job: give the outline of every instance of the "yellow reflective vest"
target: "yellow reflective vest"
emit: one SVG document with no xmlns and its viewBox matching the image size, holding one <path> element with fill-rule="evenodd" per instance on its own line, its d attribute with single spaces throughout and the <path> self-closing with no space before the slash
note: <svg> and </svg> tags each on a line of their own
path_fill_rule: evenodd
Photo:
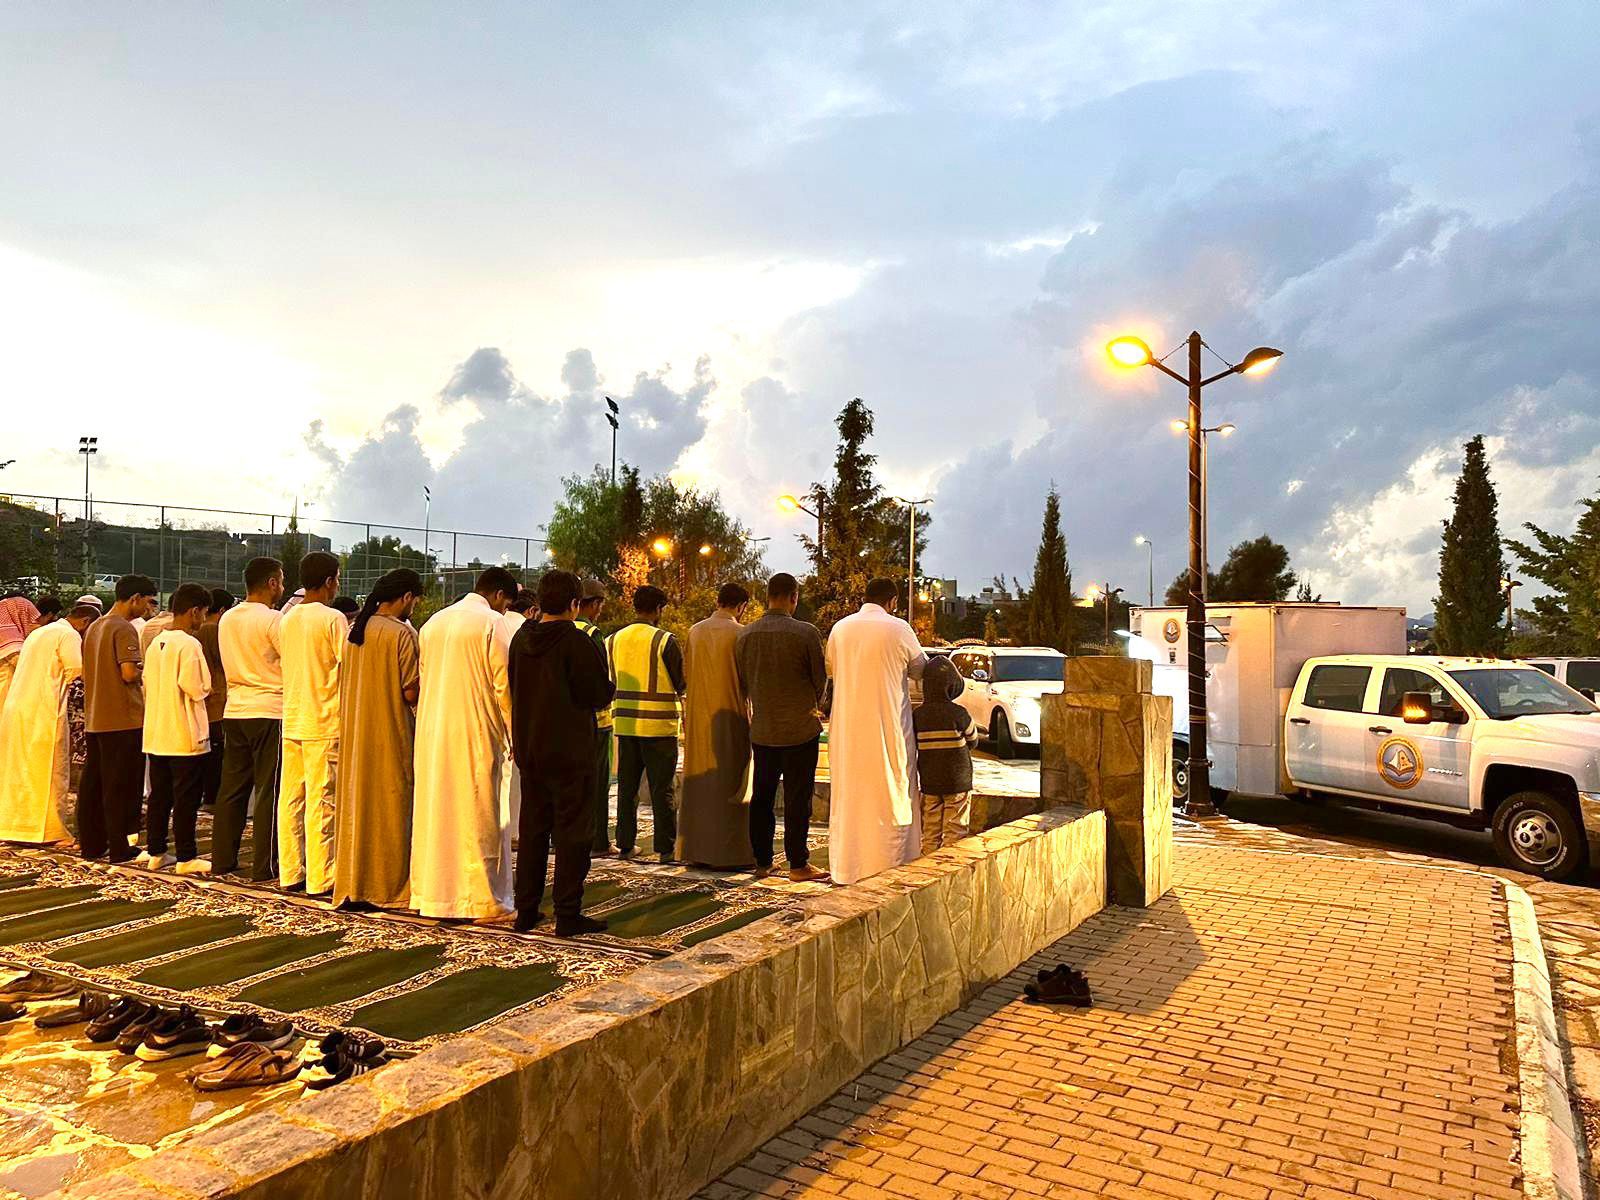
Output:
<svg viewBox="0 0 1600 1200">
<path fill-rule="evenodd" d="M 603 654 L 610 658 L 608 643 L 598 626 L 580 618 L 574 622 L 579 629 L 592 639 Z M 612 728 L 611 705 L 596 712 L 597 729 L 608 730 Z"/>
<path fill-rule="evenodd" d="M 616 687 L 612 716 L 616 735 L 627 737 L 676 737 L 679 730 L 679 700 L 665 661 L 665 651 L 670 635 L 666 630 L 644 623 L 633 623 L 614 633 L 607 641 L 612 672 Z"/>
</svg>

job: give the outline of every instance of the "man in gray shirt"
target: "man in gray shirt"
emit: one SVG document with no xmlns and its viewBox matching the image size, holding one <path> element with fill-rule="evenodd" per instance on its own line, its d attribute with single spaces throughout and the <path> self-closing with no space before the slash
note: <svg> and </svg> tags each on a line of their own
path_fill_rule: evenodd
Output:
<svg viewBox="0 0 1600 1200">
<path fill-rule="evenodd" d="M 741 633 L 735 646 L 735 667 L 752 709 L 751 734 L 754 765 L 750 818 L 750 837 L 759 876 L 769 875 L 774 857 L 775 803 L 780 780 L 784 791 L 784 843 L 792 882 L 826 880 L 827 873 L 809 865 L 808 836 L 821 730 L 817 710 L 827 683 L 824 644 L 817 627 L 793 617 L 799 600 L 799 582 L 789 573 L 778 573 L 767 582 L 767 613 Z"/>
</svg>

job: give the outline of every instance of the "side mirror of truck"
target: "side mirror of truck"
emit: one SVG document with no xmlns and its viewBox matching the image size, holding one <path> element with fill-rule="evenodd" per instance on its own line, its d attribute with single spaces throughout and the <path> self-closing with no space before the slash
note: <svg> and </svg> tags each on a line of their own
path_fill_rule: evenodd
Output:
<svg viewBox="0 0 1600 1200">
<path fill-rule="evenodd" d="M 1415 691 L 1404 693 L 1401 706 L 1401 716 L 1406 724 L 1428 724 L 1443 717 L 1436 717 L 1431 696 L 1428 692 Z"/>
<path fill-rule="evenodd" d="M 971 678 L 975 681 L 981 683 L 985 683 L 989 680 L 989 675 L 987 671 L 981 668 L 973 671 Z"/>
</svg>

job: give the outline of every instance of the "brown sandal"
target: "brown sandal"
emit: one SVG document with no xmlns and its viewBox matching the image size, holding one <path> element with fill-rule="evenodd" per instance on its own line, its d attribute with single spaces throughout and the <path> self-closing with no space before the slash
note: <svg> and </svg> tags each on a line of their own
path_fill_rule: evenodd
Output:
<svg viewBox="0 0 1600 1200">
<path fill-rule="evenodd" d="M 202 1091 L 218 1091 L 241 1087 L 271 1086 L 294 1078 L 301 1070 L 301 1061 L 297 1055 L 283 1050 L 273 1050 L 259 1043 L 240 1043 L 189 1073 L 189 1080 L 196 1089 Z"/>
</svg>

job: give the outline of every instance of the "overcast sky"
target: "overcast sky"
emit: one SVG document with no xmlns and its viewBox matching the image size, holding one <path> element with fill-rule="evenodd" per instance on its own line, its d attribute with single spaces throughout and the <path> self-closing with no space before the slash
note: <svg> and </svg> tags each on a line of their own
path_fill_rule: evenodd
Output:
<svg viewBox="0 0 1600 1200">
<path fill-rule="evenodd" d="M 829 470 L 837 409 L 858 394 L 876 411 L 881 472 L 893 491 L 934 497 L 929 567 L 974 590 L 992 574 L 1029 574 L 1046 487 L 1060 485 L 1074 575 L 1144 591 L 1143 532 L 1155 541 L 1157 591 L 1184 565 L 1182 389 L 1151 371 L 1113 377 L 1100 349 L 1109 333 L 1134 328 L 1165 353 L 1194 327 L 1230 360 L 1263 342 L 1287 351 L 1277 373 L 1209 388 L 1207 420 L 1239 426 L 1211 455 L 1213 547 L 1271 532 L 1328 598 L 1432 608 L 1438 530 L 1465 437 L 1488 434 L 1506 529 L 1528 519 L 1570 529 L 1576 500 L 1600 485 L 1600 6 L 1589 0 L 1495 3 L 1106 2 L 875 5 L 787 5 L 22 4 L 0 8 L 0 376 L 7 412 L 2 484 L 13 491 L 81 493 L 79 435 L 100 436 L 95 493 L 109 498 L 285 510 L 297 495 L 317 514 L 420 525 L 424 482 L 434 489 L 433 524 L 538 536 L 563 475 L 610 460 L 600 395 L 623 403 L 622 457 L 712 488 L 770 545 L 773 567 L 799 566 L 795 521 L 772 502 Z"/>
</svg>

